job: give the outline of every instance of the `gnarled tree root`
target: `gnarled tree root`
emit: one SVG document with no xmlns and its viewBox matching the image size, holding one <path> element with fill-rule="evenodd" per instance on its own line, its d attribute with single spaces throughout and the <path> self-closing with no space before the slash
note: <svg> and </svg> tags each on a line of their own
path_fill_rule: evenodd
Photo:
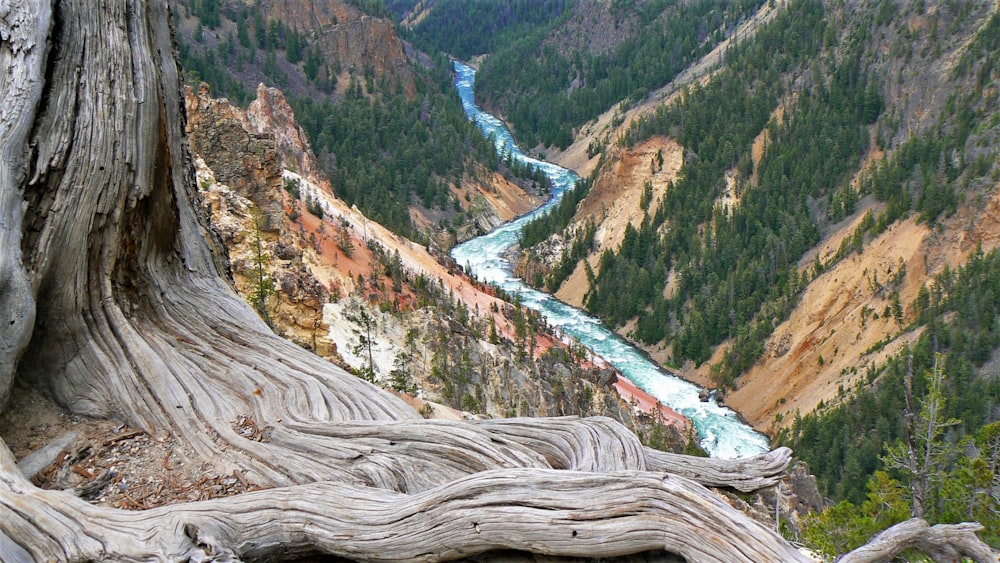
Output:
<svg viewBox="0 0 1000 563">
<path fill-rule="evenodd" d="M 324 482 L 252 492 L 232 497 L 133 512 L 92 506 L 65 492 L 39 490 L 11 472 L 13 462 L 8 453 L 0 453 L 0 520 L 8 537 L 35 560 L 181 560 L 272 559 L 298 553 L 323 552 L 353 559 L 377 561 L 448 560 L 500 549 L 581 557 L 609 557 L 662 549 L 693 561 L 716 560 L 757 562 L 805 560 L 794 548 L 699 485 L 682 477 L 650 472 L 587 473 L 538 469 L 493 470 L 474 474 L 411 496 L 387 490 Z"/>
</svg>

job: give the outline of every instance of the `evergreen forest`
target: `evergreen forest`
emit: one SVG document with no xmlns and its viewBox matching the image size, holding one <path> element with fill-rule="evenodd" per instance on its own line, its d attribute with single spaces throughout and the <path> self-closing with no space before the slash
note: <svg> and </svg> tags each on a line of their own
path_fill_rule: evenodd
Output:
<svg viewBox="0 0 1000 563">
<path fill-rule="evenodd" d="M 665 84 L 732 31 L 737 22 L 751 13 L 762 3 L 758 0 L 699 0 L 692 2 L 657 1 L 640 3 L 614 2 L 609 5 L 611 23 L 625 38 L 596 51 L 588 44 L 570 50 L 549 40 L 544 28 L 525 34 L 486 59 L 477 78 L 476 90 L 485 105 L 505 116 L 523 146 L 531 147 L 537 145 L 566 148 L 579 127 L 617 104 L 641 101 L 653 90 Z M 582 2 L 577 6 L 586 14 L 587 2 Z"/>
<path fill-rule="evenodd" d="M 536 172 L 506 165 L 496 154 L 490 141 L 466 118 L 452 84 L 450 63 L 446 56 L 421 57 L 414 63 L 416 93 L 406 93 L 402 77 L 378 72 L 373 67 L 345 68 L 339 60 L 324 53 L 316 37 L 276 19 L 268 19 L 260 6 L 226 3 L 219 0 L 186 0 L 175 13 L 175 24 L 180 30 L 180 56 L 189 83 L 208 82 L 216 95 L 244 106 L 253 99 L 257 81 L 282 89 L 334 186 L 337 195 L 389 229 L 417 241 L 426 241 L 427 234 L 414 227 L 409 208 L 424 207 L 446 225 L 462 223 L 467 217 L 448 189 L 479 168 L 502 172 L 528 186 L 538 183 Z M 390 13 L 382 1 L 350 2 L 369 14 L 384 15 Z"/>
</svg>

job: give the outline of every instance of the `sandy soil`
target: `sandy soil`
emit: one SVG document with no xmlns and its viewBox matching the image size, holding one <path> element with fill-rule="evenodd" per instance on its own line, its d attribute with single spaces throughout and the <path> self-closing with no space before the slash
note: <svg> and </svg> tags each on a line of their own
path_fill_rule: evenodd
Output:
<svg viewBox="0 0 1000 563">
<path fill-rule="evenodd" d="M 582 262 L 579 262 L 573 272 L 563 283 L 555 294 L 557 298 L 569 304 L 579 308 L 583 308 L 583 300 L 590 287 L 585 268 Z M 593 254 L 586 259 L 595 273 L 599 260 L 599 255 Z"/>
<path fill-rule="evenodd" d="M 727 394 L 725 402 L 738 410 L 757 428 L 769 428 L 778 413 L 789 422 L 795 412 L 811 412 L 819 402 L 835 400 L 844 390 L 850 390 L 864 374 L 864 366 L 881 363 L 917 335 L 900 336 L 901 326 L 884 313 L 890 302 L 891 289 L 879 290 L 905 264 L 907 275 L 899 289 L 902 304 L 914 301 L 925 274 L 923 243 L 930 233 L 926 226 L 910 220 L 894 226 L 866 247 L 862 253 L 842 261 L 812 282 L 801 297 L 801 304 L 787 321 L 778 326 L 766 344 L 766 358 L 743 376 L 736 391 Z M 854 222 L 846 225 L 822 247 L 821 253 L 825 259 L 839 246 L 839 239 L 852 233 L 856 226 Z M 894 340 L 877 352 L 867 352 L 888 334 Z"/>
<path fill-rule="evenodd" d="M 758 175 L 759 165 L 765 150 L 770 141 L 770 134 L 769 129 L 765 127 L 755 138 L 751 148 L 752 170 L 751 183 L 755 185 L 758 183 L 759 179 Z M 780 124 L 784 122 L 785 109 L 785 105 L 782 101 L 772 113 L 769 120 L 774 120 Z"/>
<path fill-rule="evenodd" d="M 587 259 L 596 273 L 598 269 L 599 255 L 607 248 L 615 249 L 619 247 L 628 223 L 639 228 L 646 212 L 640 206 L 644 185 L 647 181 L 651 182 L 653 195 L 649 208 L 649 214 L 655 213 L 659 203 L 669 184 L 675 180 L 683 162 L 683 149 L 674 139 L 658 136 L 644 141 L 630 150 L 623 151 L 610 168 L 602 171 L 587 197 L 582 201 L 577 212 L 577 224 L 581 224 L 592 217 L 598 223 L 598 229 L 595 238 L 595 252 Z M 585 271 L 581 263 L 556 293 L 557 298 L 579 307 L 589 286 Z"/>
<path fill-rule="evenodd" d="M 796 412 L 809 413 L 821 402 L 835 402 L 864 378 L 867 366 L 880 364 L 919 337 L 919 331 L 904 332 L 899 323 L 884 314 L 890 303 L 891 287 L 881 289 L 905 264 L 906 274 L 898 286 L 901 301 L 906 308 L 904 326 L 913 320 L 912 304 L 920 288 L 947 265 L 954 267 L 961 265 L 979 245 L 987 252 L 1000 245 L 1000 192 L 1000 188 L 984 202 L 970 202 L 939 231 L 933 231 L 913 218 L 898 223 L 867 245 L 862 253 L 845 259 L 812 281 L 802 295 L 800 304 L 787 321 L 779 325 L 767 342 L 765 357 L 738 381 L 738 389 L 726 395 L 726 403 L 740 412 L 758 429 L 770 432 L 788 425 Z M 851 235 L 866 210 L 861 210 L 826 239 L 817 249 L 822 260 L 828 260 L 838 249 L 843 238 Z M 697 369 L 689 366 L 683 375 L 703 385 L 711 385 L 709 362 Z M 811 253 L 803 259 L 801 270 L 805 271 L 815 256 Z M 725 348 L 723 344 L 711 361 L 718 361 Z"/>
<path fill-rule="evenodd" d="M 690 420 L 664 405 L 657 399 L 636 386 L 635 382 L 620 376 L 614 386 L 623 400 L 633 405 L 636 410 L 646 414 L 656 413 L 662 423 L 677 428 L 684 436 L 692 429 Z"/>
<path fill-rule="evenodd" d="M 515 184 L 507 180 L 497 173 L 490 178 L 487 189 L 481 191 L 481 195 L 486 198 L 502 220 L 506 222 L 529 212 L 544 203 L 544 199 L 527 193 Z"/>
</svg>

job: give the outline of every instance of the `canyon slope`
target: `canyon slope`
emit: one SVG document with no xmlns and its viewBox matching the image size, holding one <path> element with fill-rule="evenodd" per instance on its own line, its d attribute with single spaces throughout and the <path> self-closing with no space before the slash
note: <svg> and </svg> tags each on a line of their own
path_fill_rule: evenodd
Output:
<svg viewBox="0 0 1000 563">
<path fill-rule="evenodd" d="M 813 212 L 819 228 L 818 243 L 796 261 L 799 275 L 807 280 L 790 311 L 767 334 L 759 358 L 727 385 L 725 401 L 761 430 L 774 433 L 800 416 L 844 399 L 859 385 L 867 385 L 866 373 L 915 342 L 921 331 L 914 304 L 921 289 L 932 285 L 938 273 L 962 266 L 973 252 L 993 250 L 1000 238 L 995 219 L 998 202 L 995 159 L 997 143 L 995 123 L 996 75 L 976 78 L 958 69 L 977 60 L 989 74 L 990 54 L 983 63 L 981 47 L 974 47 L 996 17 L 996 3 L 979 1 L 957 8 L 946 3 L 929 3 L 922 12 L 909 5 L 859 26 L 853 16 L 875 8 L 870 3 L 854 2 L 829 9 L 828 44 L 839 31 L 843 50 L 858 58 L 864 73 L 879 80 L 883 116 L 865 127 L 867 138 L 846 178 L 859 202 L 846 217 L 830 220 L 819 201 Z M 654 136 L 633 143 L 641 123 L 686 96 L 696 96 L 720 71 L 728 42 L 638 104 L 614 108 L 578 129 L 574 143 L 565 150 L 548 152 L 551 159 L 594 177 L 594 186 L 579 206 L 572 226 L 522 255 L 521 271 L 544 275 L 557 264 L 562 252 L 589 221 L 596 221 L 596 235 L 588 257 L 589 275 L 582 261 L 556 292 L 562 299 L 585 306 L 592 287 L 587 278 L 600 274 L 602 252 L 620 249 L 626 224 L 639 229 L 643 219 L 655 216 L 664 193 L 697 155 L 670 136 Z M 862 180 L 913 137 L 941 135 L 954 126 L 955 99 L 964 92 L 983 93 L 971 103 L 982 111 L 964 148 L 966 160 L 983 159 L 985 169 L 958 187 L 953 210 L 931 222 L 917 212 L 897 219 L 879 233 L 863 235 L 854 253 L 844 252 L 866 227 L 861 224 L 885 212 L 885 203 L 865 194 Z M 807 73 L 798 72 L 785 78 L 793 85 L 746 149 L 745 162 L 722 175 L 714 205 L 717 210 L 729 210 L 760 182 L 756 169 L 767 151 L 775 149 L 771 136 L 788 108 L 796 105 L 796 91 L 814 87 Z M 642 345 L 655 358 L 688 379 L 710 387 L 719 386 L 718 369 L 732 345 L 731 338 L 720 341 L 704 361 L 683 360 L 669 339 Z M 765 4 L 731 36 L 745 40 L 789 5 L 784 2 Z M 673 295 L 680 271 L 667 269 L 664 296 Z M 618 328 L 623 335 L 639 341 L 634 318 Z M 703 235 L 715 228 L 711 221 L 696 228 Z M 643 191 L 653 190 L 645 208 L 640 205 Z M 893 300 L 904 308 L 893 316 Z M 816 64 L 835 64 L 820 55 Z M 860 34 L 861 40 L 846 40 L 847 34 Z M 672 228 L 665 222 L 659 232 Z"/>
<path fill-rule="evenodd" d="M 227 251 L 235 286 L 281 334 L 371 381 L 394 390 L 429 417 L 605 415 L 620 420 L 665 446 L 682 449 L 690 437 L 690 423 L 666 407 L 650 413 L 656 402 L 637 389 L 622 397 L 614 387 L 620 374 L 595 365 L 573 345 L 540 322 L 537 316 L 465 276 L 449 258 L 388 231 L 336 197 L 281 91 L 262 86 L 246 111 L 210 96 L 207 88 L 187 91 L 188 131 L 198 167 L 199 186 L 214 227 Z M 532 200 L 513 184 L 505 184 L 522 202 Z M 629 405 L 629 400 L 643 404 L 643 409 Z"/>
</svg>

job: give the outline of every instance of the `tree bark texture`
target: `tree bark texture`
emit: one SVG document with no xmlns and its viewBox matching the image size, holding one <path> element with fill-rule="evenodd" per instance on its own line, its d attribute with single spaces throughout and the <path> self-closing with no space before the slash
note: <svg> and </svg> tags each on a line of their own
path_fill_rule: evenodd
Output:
<svg viewBox="0 0 1000 563">
<path fill-rule="evenodd" d="M 11 479 L 9 471 L 0 472 L 0 517 L 9 531 L 29 530 L 37 535 L 30 554 L 42 560 L 174 560 L 179 561 L 261 559 L 290 556 L 320 550 L 343 557 L 376 561 L 449 560 L 502 548 L 538 553 L 583 557 L 604 557 L 642 551 L 666 550 L 693 561 L 714 560 L 758 562 L 803 560 L 797 551 L 699 485 L 685 478 L 650 472 L 594 473 L 530 469 L 507 469 L 476 473 L 412 496 L 387 490 L 324 482 L 254 492 L 227 498 L 135 512 L 94 507 L 67 493 L 36 489 L 22 479 Z M 7 454 L 5 471 L 14 462 Z"/>
<path fill-rule="evenodd" d="M 693 481 L 748 490 L 773 485 L 787 466 L 791 452 L 783 448 L 751 460 L 724 462 L 666 455 L 644 448 L 624 426 L 610 419 L 527 419 L 473 422 L 425 421 L 400 399 L 275 336 L 224 281 L 218 249 L 195 205 L 196 184 L 184 130 L 181 91 L 166 0 L 0 1 L 0 246 L 0 400 L 8 394 L 13 376 L 48 390 L 57 401 L 80 415 L 119 418 L 158 437 L 176 436 L 225 475 L 237 470 L 252 480 L 275 488 L 223 499 L 130 512 L 93 506 L 67 493 L 36 489 L 22 476 L 0 440 L 0 560 L 264 560 L 317 551 L 370 560 L 444 560 L 503 548 L 570 556 L 610 556 L 664 549 L 694 560 L 795 561 L 800 554 L 775 534 L 727 505 Z M 259 431 L 247 435 L 238 421 L 250 420 Z"/>
<path fill-rule="evenodd" d="M 9 0 L 0 0 L 0 68 L 11 70 L 0 72 L 0 91 L 3 95 L 3 103 L 0 107 L 0 197 L 0 410 L 4 407 L 9 395 L 17 364 L 31 336 L 35 318 L 35 301 L 21 255 L 22 233 L 25 209 L 19 187 L 23 184 L 28 166 L 25 148 L 41 93 L 42 74 L 47 54 L 46 43 L 51 25 L 50 6 L 44 2 L 12 7 Z"/>
</svg>

